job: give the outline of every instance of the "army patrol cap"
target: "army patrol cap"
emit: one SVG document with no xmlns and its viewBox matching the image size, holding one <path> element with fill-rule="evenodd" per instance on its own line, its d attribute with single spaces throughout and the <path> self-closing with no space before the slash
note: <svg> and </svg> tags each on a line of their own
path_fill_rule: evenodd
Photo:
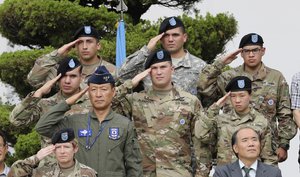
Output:
<svg viewBox="0 0 300 177">
<path fill-rule="evenodd" d="M 115 83 L 115 81 L 113 77 L 109 72 L 106 67 L 101 65 L 102 66 L 99 66 L 96 70 L 90 77 L 88 80 L 88 86 L 91 83 L 97 84 L 101 85 L 100 84 L 110 83 L 114 85 Z"/>
<path fill-rule="evenodd" d="M 174 16 L 173 17 L 169 17 L 163 20 L 163 21 L 160 26 L 159 30 L 159 34 L 160 34 L 167 31 L 168 30 L 173 29 L 179 27 L 183 27 L 181 28 L 185 29 L 185 27 L 182 21 L 183 20 L 181 20 L 178 18 Z"/>
<path fill-rule="evenodd" d="M 75 41 L 77 39 L 80 37 L 93 37 L 97 39 L 100 39 L 100 37 L 99 33 L 96 28 L 95 28 L 91 26 L 84 26 L 80 27 L 75 33 L 73 37 Z"/>
<path fill-rule="evenodd" d="M 153 52 L 148 56 L 146 61 L 145 64 L 145 69 L 147 69 L 152 65 L 156 63 L 168 61 L 172 62 L 171 56 L 169 52 L 163 49 L 159 49 Z"/>
<path fill-rule="evenodd" d="M 61 74 L 63 76 L 68 72 L 73 70 L 78 67 L 82 65 L 81 64 L 77 58 L 75 57 L 67 57 L 63 58 L 61 61 L 60 60 L 58 64 L 59 64 L 57 71 L 57 75 Z"/>
<path fill-rule="evenodd" d="M 75 137 L 74 130 L 71 128 L 65 128 L 63 129 L 62 129 L 58 131 L 53 135 L 51 140 L 52 144 L 60 143 L 64 143 L 69 142 L 75 139 Z"/>
<path fill-rule="evenodd" d="M 239 46 L 239 48 L 243 48 L 244 46 L 251 45 L 256 45 L 263 46 L 263 38 L 259 35 L 255 33 L 250 33 L 246 35 L 241 39 Z"/>
<path fill-rule="evenodd" d="M 225 89 L 226 92 L 232 91 L 230 92 L 243 91 L 248 91 L 250 95 L 252 87 L 251 85 L 252 85 L 251 81 L 248 77 L 244 76 L 238 76 L 234 78 L 227 84 L 227 85 Z"/>
</svg>

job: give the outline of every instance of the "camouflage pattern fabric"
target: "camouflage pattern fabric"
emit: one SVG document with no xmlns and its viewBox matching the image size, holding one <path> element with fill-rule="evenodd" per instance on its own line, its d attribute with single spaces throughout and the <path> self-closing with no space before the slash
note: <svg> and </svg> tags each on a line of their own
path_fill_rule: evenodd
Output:
<svg viewBox="0 0 300 177">
<path fill-rule="evenodd" d="M 199 78 L 199 75 L 206 64 L 203 60 L 191 54 L 185 49 L 186 54 L 181 61 L 177 63 L 173 63 L 175 70 L 172 76 L 172 81 L 175 87 L 190 93 L 194 95 L 198 96 L 197 86 L 197 82 Z M 120 79 L 121 79 L 123 84 L 127 79 L 132 79 L 136 75 L 144 70 L 144 64 L 146 60 L 149 55 L 149 51 L 145 45 L 143 48 L 137 51 L 131 55 L 127 57 L 125 62 L 121 68 L 118 74 Z M 143 81 L 145 90 L 151 89 L 151 82 L 150 77 L 146 77 Z"/>
<path fill-rule="evenodd" d="M 199 140 L 194 135 L 194 126 L 196 119 L 200 119 L 204 114 L 201 109 L 201 104 L 197 97 L 186 92 L 175 88 L 167 92 L 161 93 L 166 96 L 162 98 L 159 92 L 152 89 L 138 93 L 129 94 L 132 87 L 131 81 L 127 81 L 117 89 L 117 97 L 121 98 L 126 96 L 132 105 L 132 115 L 143 157 L 143 171 L 145 177 L 150 177 L 154 176 L 161 177 L 188 177 L 192 176 L 192 170 L 195 170 L 195 175 L 200 177 L 208 176 L 210 170 L 210 150 L 208 146 L 202 147 Z M 204 154 L 209 156 L 209 159 L 204 158 Z M 193 169 L 192 167 L 194 163 L 195 167 Z"/>
<path fill-rule="evenodd" d="M 23 160 L 19 160 L 15 162 L 14 163 L 11 168 L 10 175 L 8 176 L 13 177 L 27 176 L 36 177 L 95 177 L 97 176 L 97 172 L 91 168 L 87 166 L 80 163 L 76 160 L 75 161 L 74 169 L 70 171 L 67 172 L 67 170 L 62 171 L 57 163 L 51 164 L 51 166 L 45 166 L 37 167 L 37 166 L 39 162 L 38 158 L 35 155 Z"/>
<path fill-rule="evenodd" d="M 251 101 L 252 107 L 265 116 L 271 128 L 272 140 L 272 148 L 275 155 L 275 150 L 282 144 L 289 144 L 289 140 L 293 138 L 297 132 L 296 124 L 293 120 L 290 107 L 290 100 L 288 84 L 282 74 L 278 71 L 265 66 L 263 63 L 257 74 L 251 75 L 244 71 L 244 65 L 231 69 L 222 73 L 222 69 L 226 66 L 219 60 L 217 60 L 211 65 L 207 65 L 202 71 L 198 85 L 202 94 L 209 96 L 216 101 L 219 98 L 226 94 L 225 89 L 228 82 L 235 76 L 246 76 L 250 78 L 252 82 L 252 92 Z M 232 109 L 229 103 L 223 107 L 225 113 Z"/>
<path fill-rule="evenodd" d="M 32 86 L 36 88 L 40 88 L 43 85 L 48 81 L 56 77 L 57 75 L 58 61 L 59 61 L 63 58 L 58 56 L 57 50 L 55 50 L 50 53 L 42 56 L 36 60 L 34 65 L 33 67 L 27 76 L 28 83 Z M 86 80 L 81 84 L 81 88 L 85 88 L 88 77 L 95 71 L 98 66 L 102 65 L 106 67 L 109 71 L 110 73 L 114 74 L 115 72 L 115 66 L 112 64 L 104 60 L 100 57 L 97 58 L 99 58 L 99 62 L 95 64 L 91 65 L 83 65 L 82 72 L 83 78 Z"/>
<path fill-rule="evenodd" d="M 19 127 L 24 126 L 28 126 L 36 124 L 42 115 L 46 113 L 50 108 L 66 98 L 64 98 L 61 91 L 60 91 L 53 96 L 48 98 L 37 98 L 32 96 L 33 92 L 29 93 L 26 97 L 25 99 L 24 99 L 17 105 L 15 107 L 12 111 L 9 117 L 9 120 L 14 126 Z M 91 104 L 86 95 L 85 94 L 82 98 L 77 101 L 77 104 L 73 105 L 71 110 L 66 113 L 67 114 L 72 114 L 70 115 L 80 112 L 88 112 L 91 106 Z M 52 156 L 47 156 L 47 157 L 43 159 L 40 163 L 40 165 L 44 165 L 49 166 L 47 165 L 51 164 L 57 160 Z M 43 136 L 41 136 L 41 147 L 43 148 L 51 144 L 51 139 L 47 137 Z"/>
<path fill-rule="evenodd" d="M 271 147 L 271 134 L 267 119 L 260 113 L 255 110 L 256 109 L 251 108 L 249 113 L 245 115 L 240 116 L 233 110 L 227 113 L 218 115 L 220 108 L 214 103 L 208 110 L 208 118 L 197 121 L 195 126 L 196 130 L 196 136 L 200 138 L 202 142 L 206 143 L 210 143 L 212 140 L 216 140 L 215 145 L 217 148 L 217 165 L 223 165 L 231 163 L 237 160 L 237 158 L 232 149 L 231 138 L 234 132 L 243 127 L 250 127 L 259 132 L 262 138 L 262 150 L 260 155 L 261 161 L 267 164 L 276 166 L 278 165 L 277 158 L 278 157 L 274 158 L 275 155 L 273 150 Z"/>
</svg>

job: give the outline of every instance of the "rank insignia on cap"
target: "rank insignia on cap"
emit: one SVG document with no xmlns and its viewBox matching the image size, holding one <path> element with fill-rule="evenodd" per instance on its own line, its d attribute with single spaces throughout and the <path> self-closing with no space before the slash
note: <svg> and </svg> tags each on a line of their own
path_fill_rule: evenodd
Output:
<svg viewBox="0 0 300 177">
<path fill-rule="evenodd" d="M 185 123 L 185 119 L 181 118 L 183 119 L 180 119 L 179 123 L 182 125 L 186 124 Z"/>
<path fill-rule="evenodd" d="M 157 54 L 156 54 L 158 59 L 160 60 L 164 58 L 164 54 L 163 51 L 158 51 Z"/>
<path fill-rule="evenodd" d="M 115 128 L 111 127 L 109 129 L 109 138 L 113 140 L 116 140 L 120 138 L 119 133 L 119 128 Z"/>
<path fill-rule="evenodd" d="M 174 17 L 170 19 L 169 18 L 169 23 L 171 26 L 175 26 L 176 24 L 176 19 L 175 21 Z"/>
<path fill-rule="evenodd" d="M 84 32 L 87 34 L 91 34 L 91 26 L 84 26 Z"/>
<path fill-rule="evenodd" d="M 258 41 L 258 35 L 257 34 L 253 34 L 251 37 L 251 39 L 253 43 L 257 43 Z"/>
<path fill-rule="evenodd" d="M 61 139 L 64 141 L 68 140 L 68 132 L 63 132 L 65 133 L 61 133 Z"/>
<path fill-rule="evenodd" d="M 71 59 L 68 64 L 70 68 L 74 68 L 75 67 L 75 63 L 73 59 Z"/>
<path fill-rule="evenodd" d="M 110 77 L 111 76 L 103 76 L 103 80 L 108 81 Z"/>
<path fill-rule="evenodd" d="M 244 88 L 245 86 L 245 81 L 243 80 L 238 80 L 238 87 L 240 88 Z"/>
</svg>

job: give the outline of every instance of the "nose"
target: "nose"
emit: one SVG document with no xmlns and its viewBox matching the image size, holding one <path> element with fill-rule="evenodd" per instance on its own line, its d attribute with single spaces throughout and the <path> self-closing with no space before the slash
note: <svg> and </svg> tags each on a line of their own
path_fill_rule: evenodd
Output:
<svg viewBox="0 0 300 177">
<path fill-rule="evenodd" d="M 87 49 L 87 42 L 85 41 L 83 41 L 83 49 Z"/>
<path fill-rule="evenodd" d="M 71 81 L 71 80 L 70 76 L 66 76 L 65 79 L 65 83 L 70 83 Z"/>
</svg>

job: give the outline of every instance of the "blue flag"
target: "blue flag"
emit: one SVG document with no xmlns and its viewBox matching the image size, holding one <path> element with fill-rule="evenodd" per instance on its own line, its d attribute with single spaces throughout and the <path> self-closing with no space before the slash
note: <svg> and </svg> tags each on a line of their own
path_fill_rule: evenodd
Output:
<svg viewBox="0 0 300 177">
<path fill-rule="evenodd" d="M 117 30 L 116 45 L 116 67 L 119 69 L 122 65 L 126 58 L 126 50 L 125 29 L 125 25 L 123 20 L 119 21 Z"/>
</svg>

